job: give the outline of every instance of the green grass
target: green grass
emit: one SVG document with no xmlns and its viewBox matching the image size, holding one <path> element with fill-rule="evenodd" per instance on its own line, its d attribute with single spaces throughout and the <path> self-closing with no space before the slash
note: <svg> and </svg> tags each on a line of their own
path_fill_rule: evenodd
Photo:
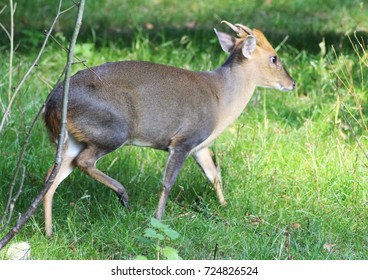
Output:
<svg viewBox="0 0 368 280">
<path fill-rule="evenodd" d="M 211 259 L 218 243 L 217 259 L 368 259 L 368 215 L 367 160 L 364 156 L 338 107 L 338 95 L 343 96 L 344 103 L 351 113 L 346 113 L 363 148 L 368 149 L 367 135 L 357 105 L 361 104 L 363 121 L 367 119 L 366 57 L 359 58 L 348 43 L 338 50 L 338 60 L 329 47 L 325 56 L 318 52 L 318 44 L 323 37 L 340 38 L 347 28 L 355 28 L 366 24 L 359 15 L 366 14 L 367 6 L 351 1 L 272 1 L 272 5 L 261 4 L 261 9 L 256 9 L 252 0 L 246 10 L 242 0 L 224 8 L 223 1 L 203 2 L 200 10 L 193 4 L 183 7 L 182 1 L 127 1 L 124 11 L 130 10 L 131 17 L 112 12 L 118 10 L 119 2 L 115 0 L 110 8 L 95 0 L 92 7 L 87 7 L 84 32 L 76 50 L 79 57 L 86 59 L 89 66 L 109 61 L 132 59 L 147 60 L 197 70 L 207 70 L 220 66 L 226 57 L 221 51 L 212 29 L 213 25 L 224 30 L 216 16 L 254 26 L 263 26 L 273 45 L 277 46 L 287 34 L 291 37 L 278 51 L 288 70 L 297 82 L 297 90 L 290 92 L 258 89 L 241 117 L 216 140 L 214 146 L 220 165 L 228 207 L 219 207 L 214 191 L 192 159 L 187 161 L 170 195 L 163 222 L 179 233 L 181 237 L 169 243 L 183 259 Z M 138 255 L 144 255 L 151 249 L 137 239 L 143 235 L 156 208 L 161 188 L 161 178 L 167 156 L 164 152 L 134 147 L 125 147 L 100 160 L 97 166 L 126 186 L 130 196 L 130 210 L 124 209 L 110 190 L 77 170 L 62 183 L 54 198 L 54 235 L 50 241 L 44 237 L 43 214 L 41 208 L 14 239 L 30 242 L 33 259 L 133 259 Z M 17 99 L 0 141 L 0 210 L 7 199 L 8 188 L 27 129 L 60 73 L 65 61 L 65 53 L 51 42 L 35 72 L 27 82 Z M 54 151 L 43 125 L 39 120 L 33 133 L 24 163 L 28 169 L 23 192 L 16 206 L 16 213 L 25 211 L 42 186 L 43 177 L 53 161 Z M 28 45 L 31 49 L 40 44 L 37 38 L 32 44 L 34 30 L 29 29 L 19 33 L 20 48 L 15 57 L 14 65 L 21 65 L 14 74 L 15 84 L 31 63 L 36 51 L 24 52 Z M 0 54 L 0 94 L 2 102 L 6 104 L 8 57 L 7 47 L 2 47 Z M 18 4 L 18 21 L 26 22 L 34 11 L 25 4 Z M 90 26 L 97 30 L 106 12 L 111 12 L 103 32 L 90 37 Z M 344 77 L 343 72 L 352 74 L 350 87 L 338 82 L 335 72 Z M 139 27 L 149 21 L 157 28 L 151 32 Z M 67 45 L 66 30 L 57 34 L 58 39 Z M 198 26 L 193 29 L 182 27 L 193 18 Z M 117 26 L 124 23 L 122 38 L 112 41 L 121 32 L 116 30 Z M 300 34 L 312 39 L 303 47 L 300 41 Z M 347 18 L 346 26 L 342 26 L 332 17 Z M 300 28 L 295 32 L 295 18 L 301 20 Z M 157 7 L 173 9 L 172 13 L 164 13 Z M 65 27 L 69 28 L 73 22 L 66 21 Z M 82 65 L 75 65 L 74 70 L 82 69 Z M 333 244 L 333 250 L 327 250 L 328 244 Z M 298 17 L 289 16 L 298 10 Z M 36 18 L 35 29 L 41 24 Z M 330 13 L 331 6 L 339 7 Z M 156 2 L 161 4 L 153 9 Z"/>
</svg>

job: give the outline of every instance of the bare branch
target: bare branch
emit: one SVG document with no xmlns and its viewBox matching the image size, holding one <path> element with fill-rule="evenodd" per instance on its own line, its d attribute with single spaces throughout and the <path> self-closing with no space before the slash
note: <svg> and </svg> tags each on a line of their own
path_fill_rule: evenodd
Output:
<svg viewBox="0 0 368 280">
<path fill-rule="evenodd" d="M 42 106 L 39 110 L 31 124 L 22 146 L 18 160 L 9 189 L 8 201 L 4 209 L 0 219 L 0 224 L 4 224 L 4 222 L 6 218 L 7 212 L 9 211 L 11 203 L 15 203 L 18 198 L 21 191 L 22 183 L 21 185 L 16 196 L 16 199 L 12 199 L 13 194 L 20 167 L 24 159 L 26 152 L 27 147 L 28 147 L 31 135 L 34 128 L 44 109 L 47 102 L 50 97 L 50 95 L 49 95 Z M 65 69 L 64 69 L 58 80 L 56 84 L 60 82 L 62 77 L 65 73 Z M 8 224 L 8 221 L 7 224 L 3 226 L 1 230 L 0 229 L 0 233 L 3 232 Z M 22 177 L 23 179 L 23 175 L 22 173 Z M 11 216 L 10 214 L 9 217 Z"/>
<path fill-rule="evenodd" d="M 74 63 L 82 63 L 84 67 L 90 71 L 103 83 L 105 83 L 105 81 L 90 67 L 86 64 L 86 60 L 79 58 L 78 56 L 74 55 L 74 58 L 78 60 L 79 61 Z M 65 51 L 68 53 L 69 53 L 69 49 L 63 46 L 55 37 L 51 35 L 51 39 L 53 39 L 55 43 Z"/>
<path fill-rule="evenodd" d="M 21 80 L 17 87 L 15 88 L 13 93 L 10 99 L 6 109 L 2 117 L 2 119 L 0 125 L 0 132 L 2 131 L 4 126 L 12 107 L 13 101 L 14 103 L 15 98 L 23 84 L 37 64 L 45 48 L 49 38 L 59 17 L 60 17 L 61 13 L 60 14 L 61 8 L 62 0 L 60 0 L 58 8 L 57 13 L 51 26 L 49 30 L 46 35 L 46 37 L 40 50 L 35 60 Z M 11 77 L 11 72 L 10 75 Z"/>
<path fill-rule="evenodd" d="M 4 5 L 4 7 L 0 10 L 0 14 L 3 13 L 3 12 L 6 8 L 8 6 Z"/>
<path fill-rule="evenodd" d="M 3 214 L 0 220 L 1 220 L 0 224 L 3 224 L 3 226 L 0 230 L 0 233 L 4 231 L 7 226 L 9 225 L 13 212 L 15 205 L 15 204 L 23 190 L 24 180 L 25 180 L 26 168 L 27 167 L 23 166 L 21 181 L 20 186 L 17 193 L 14 198 L 11 199 L 11 197 L 13 196 L 9 195 L 9 200 L 7 204 Z M 7 220 L 5 224 L 4 222 L 7 215 Z M 12 190 L 13 192 L 13 187 Z"/>
<path fill-rule="evenodd" d="M 77 4 L 79 3 L 75 3 L 74 1 L 71 1 L 75 4 L 73 5 L 68 8 L 67 8 L 59 13 L 61 14 L 61 15 L 69 11 L 79 5 Z"/>
<path fill-rule="evenodd" d="M 0 224 L 4 224 L 5 219 L 9 209 L 11 203 L 15 185 L 18 176 L 19 170 L 23 161 L 26 149 L 28 145 L 31 135 L 31 133 L 35 125 L 37 120 L 41 114 L 41 113 L 43 109 L 44 108 L 40 109 L 31 125 L 31 126 L 27 135 L 24 141 L 18 160 L 9 189 L 8 200 L 4 208 L 3 214 L 2 215 L 0 219 Z M 58 13 L 57 12 L 58 15 L 61 7 L 62 1 L 63 0 L 60 0 L 59 4 Z M 0 233 L 4 230 L 7 225 L 5 223 L 2 230 L 0 230 Z M 56 21 L 57 15 L 54 20 L 55 23 Z M 1 128 L 0 131 L 1 133 Z"/>
<path fill-rule="evenodd" d="M 9 40 L 11 40 L 11 36 L 9 32 L 1 22 L 0 25 L 0 26 L 6 34 Z"/>
<path fill-rule="evenodd" d="M 67 111 L 68 98 L 70 81 L 71 71 L 71 67 L 73 63 L 74 57 L 74 49 L 75 45 L 79 32 L 82 20 L 84 5 L 84 0 L 81 0 L 78 7 L 78 14 L 77 19 L 74 30 L 70 45 L 67 64 L 64 83 L 63 102 L 61 118 L 61 126 L 59 134 L 58 144 L 56 157 L 55 161 L 56 165 L 61 163 L 61 158 L 64 139 L 66 133 Z"/>
<path fill-rule="evenodd" d="M 13 64 L 14 44 L 14 10 L 13 1 L 11 0 L 9 1 L 10 5 L 10 11 L 11 15 L 10 18 L 11 22 L 10 31 L 10 39 L 9 37 L 10 42 L 10 46 L 9 65 L 9 76 L 8 95 L 8 101 L 10 101 L 12 88 Z"/>
<path fill-rule="evenodd" d="M 61 161 L 62 147 L 63 140 L 65 132 L 66 120 L 67 105 L 71 72 L 71 68 L 73 61 L 73 56 L 74 48 L 79 32 L 82 20 L 84 7 L 84 0 L 81 0 L 78 6 L 78 14 L 73 34 L 70 45 L 67 64 L 65 77 L 64 81 L 64 85 L 62 113 L 62 119 L 61 121 L 62 125 L 60 134 L 59 139 L 59 143 L 56 155 L 55 163 L 52 171 L 47 181 L 45 182 L 44 187 L 40 192 L 38 196 L 36 197 L 27 211 L 24 215 L 21 215 L 17 223 L 0 241 L 0 250 L 16 235 L 35 212 L 40 204 L 43 198 L 48 191 L 52 184 L 59 170 Z"/>
</svg>

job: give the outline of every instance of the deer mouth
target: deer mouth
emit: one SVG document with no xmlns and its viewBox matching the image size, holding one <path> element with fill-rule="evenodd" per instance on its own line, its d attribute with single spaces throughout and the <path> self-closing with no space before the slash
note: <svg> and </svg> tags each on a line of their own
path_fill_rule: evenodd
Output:
<svg viewBox="0 0 368 280">
<path fill-rule="evenodd" d="M 277 83 L 275 87 L 277 89 L 283 91 L 289 91 L 294 89 L 295 87 L 295 82 L 293 81 L 290 86 L 287 86 L 287 87 L 280 83 Z"/>
</svg>

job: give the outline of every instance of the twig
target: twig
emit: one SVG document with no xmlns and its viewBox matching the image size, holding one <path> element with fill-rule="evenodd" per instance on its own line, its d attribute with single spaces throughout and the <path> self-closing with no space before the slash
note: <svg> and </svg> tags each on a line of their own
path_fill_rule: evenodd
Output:
<svg viewBox="0 0 368 280">
<path fill-rule="evenodd" d="M 9 35 L 10 45 L 9 65 L 9 76 L 8 95 L 8 101 L 10 101 L 12 88 L 12 78 L 13 64 L 14 44 L 14 10 L 13 1 L 11 0 L 9 0 L 10 8 L 10 15 L 11 13 L 10 20 L 11 22 Z"/>
<path fill-rule="evenodd" d="M 11 181 L 9 192 L 7 204 L 5 205 L 3 213 L 0 220 L 0 223 L 3 224 L 9 209 L 11 203 L 15 185 L 16 181 L 22 162 L 24 158 L 25 152 L 29 142 L 33 128 L 42 111 L 40 109 L 34 120 L 24 141 L 20 155 L 14 172 L 13 174 L 12 183 Z M 54 20 L 53 26 L 55 24 L 61 9 L 62 0 L 60 0 L 57 14 Z M 8 224 L 5 224 L 0 232 L 0 233 L 4 230 L 7 225 Z M 8 108 L 10 108 L 9 106 L 8 104 Z M 47 39 L 46 37 L 45 42 Z M 1 133 L 1 128 L 0 131 Z"/>
<path fill-rule="evenodd" d="M 84 67 L 93 73 L 99 80 L 107 85 L 103 79 L 90 67 L 86 64 L 86 60 L 82 59 L 75 55 L 74 54 L 74 58 L 78 60 L 79 61 L 74 63 L 82 63 Z M 62 45 L 55 37 L 51 35 L 51 39 L 61 48 L 66 52 L 69 53 L 69 49 Z"/>
<path fill-rule="evenodd" d="M 3 12 L 6 8 L 8 6 L 4 5 L 4 7 L 0 10 L 0 14 L 3 13 Z"/>
<path fill-rule="evenodd" d="M 45 48 L 52 31 L 61 14 L 61 8 L 62 0 L 59 0 L 59 4 L 58 8 L 57 13 L 51 26 L 49 30 L 46 35 L 46 37 L 40 50 L 35 60 L 21 80 L 17 87 L 15 88 L 13 93 L 10 99 L 6 109 L 2 117 L 0 125 L 0 132 L 2 131 L 4 126 L 12 107 L 13 101 L 14 103 L 15 98 L 23 84 L 37 64 Z"/>
<path fill-rule="evenodd" d="M 73 1 L 72 1 L 74 4 L 68 8 L 67 8 L 59 13 L 61 14 L 61 15 L 67 12 L 77 6 L 78 6 L 78 3 L 76 3 Z"/>
<path fill-rule="evenodd" d="M 47 181 L 45 182 L 44 187 L 40 192 L 38 196 L 36 197 L 27 211 L 24 215 L 21 215 L 17 223 L 0 241 L 0 250 L 16 235 L 35 212 L 40 204 L 43 198 L 48 191 L 52 184 L 59 170 L 61 161 L 62 145 L 65 132 L 66 118 L 67 105 L 69 89 L 70 78 L 71 72 L 71 68 L 73 61 L 73 55 L 75 43 L 78 36 L 82 20 L 84 7 L 84 0 L 81 0 L 78 6 L 78 13 L 76 22 L 72 38 L 70 44 L 70 51 L 68 55 L 68 58 L 64 82 L 63 103 L 62 109 L 63 111 L 61 123 L 62 123 L 61 130 L 59 137 L 58 146 L 55 162 L 53 169 Z"/>
<path fill-rule="evenodd" d="M 0 229 L 0 233 L 4 231 L 5 229 L 9 224 L 12 216 L 16 201 L 17 201 L 23 189 L 24 182 L 25 180 L 26 168 L 27 167 L 23 166 L 21 181 L 18 191 L 14 198 L 10 199 L 11 197 L 9 194 L 9 199 L 8 203 L 6 207 L 6 211 L 4 211 L 3 215 L 2 215 L 0 224 L 3 224 L 2 228 Z M 4 223 L 6 217 L 7 215 L 7 220 L 5 224 Z M 9 210 L 9 215 L 8 213 Z"/>
<path fill-rule="evenodd" d="M 82 20 L 83 14 L 84 4 L 84 0 L 81 0 L 78 7 L 78 14 L 73 34 L 70 45 L 66 70 L 64 84 L 63 98 L 62 102 L 61 125 L 59 135 L 57 151 L 55 160 L 55 164 L 60 164 L 62 159 L 62 150 L 64 142 L 64 138 L 66 133 L 67 111 L 68 98 L 70 82 L 71 71 L 71 67 L 73 63 L 74 51 L 75 44 L 78 36 Z"/>
<path fill-rule="evenodd" d="M 0 27 L 3 29 L 7 36 L 9 40 L 10 44 L 9 53 L 10 51 L 9 58 L 9 80 L 7 98 L 8 102 L 9 102 L 11 98 L 12 84 L 13 62 L 14 46 L 14 15 L 15 11 L 12 0 L 9 0 L 10 8 L 10 31 L 8 31 L 0 22 Z M 2 110 L 6 110 L 4 105 L 1 101 L 2 109 Z M 5 10 L 6 6 L 1 10 L 1 13 Z"/>
<path fill-rule="evenodd" d="M 9 189 L 8 201 L 4 208 L 3 214 L 2 215 L 0 219 L 0 224 L 3 224 L 7 213 L 9 210 L 10 205 L 14 202 L 15 203 L 18 198 L 17 194 L 16 199 L 12 199 L 12 197 L 17 177 L 18 177 L 19 170 L 24 158 L 30 139 L 33 130 L 35 125 L 42 113 L 48 100 L 49 99 L 51 94 L 46 98 L 46 100 L 42 106 L 39 110 L 31 124 L 22 146 L 18 160 Z M 65 68 L 64 70 L 60 76 L 56 84 L 59 84 L 61 78 L 65 73 Z M 3 231 L 8 224 L 8 223 L 0 230 L 0 234 Z M 20 189 L 19 187 L 18 192 L 20 194 L 21 187 Z M 23 178 L 23 173 L 22 176 Z"/>
<path fill-rule="evenodd" d="M 213 256 L 213 260 L 216 260 L 217 258 L 217 254 L 219 246 L 218 243 L 216 243 Z"/>
<path fill-rule="evenodd" d="M 288 257 L 287 259 L 290 260 L 294 259 L 293 258 L 293 256 L 291 254 L 291 243 L 290 238 L 291 240 L 291 235 L 288 229 L 286 229 L 284 233 L 285 239 L 284 243 L 285 242 L 284 246 L 285 246 L 287 251 Z"/>
</svg>

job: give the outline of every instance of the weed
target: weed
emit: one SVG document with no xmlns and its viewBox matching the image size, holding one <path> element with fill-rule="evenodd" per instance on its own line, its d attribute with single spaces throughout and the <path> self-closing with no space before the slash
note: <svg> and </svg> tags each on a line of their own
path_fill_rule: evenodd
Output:
<svg viewBox="0 0 368 280">
<path fill-rule="evenodd" d="M 145 231 L 144 236 L 138 238 L 139 241 L 149 246 L 149 249 L 146 256 L 139 255 L 135 258 L 141 260 L 146 260 L 149 258 L 154 258 L 158 260 L 162 259 L 173 260 L 178 260 L 182 259 L 179 255 L 177 250 L 170 246 L 168 246 L 171 242 L 179 237 L 179 233 L 174 230 L 169 226 L 164 224 L 155 218 L 151 218 L 150 223 L 150 227 L 146 228 Z"/>
</svg>

